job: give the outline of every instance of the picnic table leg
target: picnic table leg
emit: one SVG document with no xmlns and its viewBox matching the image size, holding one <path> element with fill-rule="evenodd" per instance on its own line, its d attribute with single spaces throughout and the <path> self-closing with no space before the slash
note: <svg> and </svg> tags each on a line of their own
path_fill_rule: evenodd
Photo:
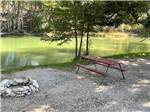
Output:
<svg viewBox="0 0 150 112">
<path fill-rule="evenodd" d="M 101 83 L 100 84 L 100 85 L 104 84 L 104 82 L 106 78 L 107 77 L 104 77 Z"/>
<path fill-rule="evenodd" d="M 108 65 L 106 69 L 106 73 L 107 73 L 110 65 Z"/>
<path fill-rule="evenodd" d="M 108 65 L 105 72 L 107 73 L 110 65 Z M 94 65 L 97 70 L 97 68 L 96 63 L 94 61 L 93 63 Z"/>
<path fill-rule="evenodd" d="M 120 70 L 123 78 L 124 81 L 125 79 L 125 78 L 124 74 L 122 70 L 121 64 L 119 63 Z"/>
<path fill-rule="evenodd" d="M 92 62 L 92 63 L 97 70 L 97 68 L 96 63 L 94 62 Z"/>
<path fill-rule="evenodd" d="M 106 78 L 105 76 L 104 78 L 100 84 L 101 86 L 103 84 Z M 110 65 L 108 65 L 105 72 L 107 73 Z"/>
<path fill-rule="evenodd" d="M 97 69 L 96 63 L 94 63 L 95 68 Z"/>
<path fill-rule="evenodd" d="M 80 67 L 78 66 L 77 65 L 76 73 L 78 73 Z"/>
</svg>

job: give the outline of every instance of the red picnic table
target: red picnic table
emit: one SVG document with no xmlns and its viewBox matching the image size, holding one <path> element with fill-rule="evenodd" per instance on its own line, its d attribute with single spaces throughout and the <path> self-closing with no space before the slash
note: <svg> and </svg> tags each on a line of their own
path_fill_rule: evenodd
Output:
<svg viewBox="0 0 150 112">
<path fill-rule="evenodd" d="M 124 71 L 128 71 L 122 67 L 123 65 L 123 63 L 119 62 L 116 60 L 112 59 L 108 59 L 100 58 L 93 56 L 83 56 L 82 59 L 88 60 L 92 62 L 94 65 L 95 63 L 95 68 L 96 66 L 96 64 L 101 65 L 107 67 L 106 71 L 104 72 L 93 68 L 87 67 L 83 65 L 79 64 L 76 64 L 76 65 L 78 68 L 76 72 L 77 74 L 78 72 L 80 67 L 90 71 L 93 72 L 94 72 L 98 75 L 101 75 L 105 77 L 106 76 L 108 76 L 107 72 L 109 68 L 112 68 L 120 71 L 124 80 L 125 80 Z"/>
</svg>

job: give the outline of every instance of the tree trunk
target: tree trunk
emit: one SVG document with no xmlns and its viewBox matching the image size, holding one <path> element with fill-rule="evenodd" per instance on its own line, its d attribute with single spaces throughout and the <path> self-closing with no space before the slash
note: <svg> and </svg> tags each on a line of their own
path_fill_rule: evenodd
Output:
<svg viewBox="0 0 150 112">
<path fill-rule="evenodd" d="M 33 8 L 33 3 L 31 2 L 29 10 L 29 15 L 28 20 L 29 18 L 29 29 L 28 29 L 31 34 L 32 26 L 32 24 L 33 20 L 32 22 L 33 18 L 33 12 L 32 14 Z"/>
<path fill-rule="evenodd" d="M 20 16 L 19 12 L 20 14 L 19 8 L 20 10 L 20 3 L 21 2 L 17 1 L 17 9 L 16 14 L 17 18 L 16 16 L 17 22 L 16 20 L 17 24 L 17 31 L 19 28 L 19 14 Z"/>
<path fill-rule="evenodd" d="M 16 14 L 16 2 L 18 1 L 13 1 L 13 5 L 12 8 L 13 6 L 12 11 L 13 15 L 11 16 L 12 18 L 11 17 L 13 25 L 12 28 L 13 26 L 12 31 L 16 30 L 17 22 L 17 21 L 16 17 L 17 19 Z"/>
<path fill-rule="evenodd" d="M 76 14 L 74 19 L 75 19 L 74 23 L 75 21 L 74 26 L 75 24 L 74 28 L 75 26 L 75 32 L 74 30 L 75 36 L 75 60 L 78 56 L 78 40 L 77 35 L 78 37 L 77 30 L 77 19 Z"/>
<path fill-rule="evenodd" d="M 11 30 L 10 24 L 10 20 L 7 20 L 7 31 L 10 32 Z"/>
<path fill-rule="evenodd" d="M 19 31 L 21 28 L 21 23 L 20 18 L 21 20 L 20 15 L 20 1 L 18 1 L 17 14 L 17 30 Z"/>
<path fill-rule="evenodd" d="M 77 35 L 77 31 L 75 29 L 75 58 L 79 57 L 78 56 L 78 40 Z"/>
<path fill-rule="evenodd" d="M 86 50 L 85 55 L 89 55 L 89 25 L 87 25 L 87 32 L 86 45 Z"/>
<path fill-rule="evenodd" d="M 83 31 L 81 31 L 80 44 L 78 54 L 79 59 L 81 57 L 81 53 L 83 40 Z"/>
<path fill-rule="evenodd" d="M 86 50 L 85 55 L 89 55 L 89 31 L 87 31 L 87 35 L 86 44 Z"/>
<path fill-rule="evenodd" d="M 21 5 L 21 10 L 20 14 L 21 12 L 20 19 L 20 26 L 22 31 L 23 29 L 23 2 Z"/>
</svg>

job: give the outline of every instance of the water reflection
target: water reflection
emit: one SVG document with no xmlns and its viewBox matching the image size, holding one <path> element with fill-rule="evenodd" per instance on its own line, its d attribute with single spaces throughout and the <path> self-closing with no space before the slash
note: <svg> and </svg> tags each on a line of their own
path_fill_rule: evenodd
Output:
<svg viewBox="0 0 150 112">
<path fill-rule="evenodd" d="M 22 66 L 28 65 L 27 64 L 27 59 L 25 58 L 21 58 L 19 59 L 20 61 L 19 60 L 17 65 Z"/>
<path fill-rule="evenodd" d="M 15 53 L 13 52 L 9 52 L 6 58 L 5 65 L 5 66 L 12 65 L 13 65 L 15 58 Z"/>
<path fill-rule="evenodd" d="M 8 53 L 4 55 L 2 53 L 2 59 L 3 59 L 1 64 L 2 66 L 2 68 L 15 67 L 23 67 L 28 65 L 37 66 L 39 65 L 39 62 L 37 60 L 33 60 L 28 57 L 24 57 L 16 56 L 18 55 L 14 52 L 8 52 Z"/>
<path fill-rule="evenodd" d="M 39 64 L 39 62 L 34 60 L 32 60 L 31 63 L 32 66 L 38 66 Z"/>
</svg>

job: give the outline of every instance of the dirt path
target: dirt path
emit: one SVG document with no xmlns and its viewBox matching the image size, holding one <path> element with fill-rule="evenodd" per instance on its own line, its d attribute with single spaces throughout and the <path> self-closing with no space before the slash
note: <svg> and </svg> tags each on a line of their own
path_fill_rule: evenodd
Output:
<svg viewBox="0 0 150 112">
<path fill-rule="evenodd" d="M 103 85 L 100 85 L 101 81 L 102 81 L 102 77 L 97 77 L 86 72 L 81 71 L 80 70 L 81 74 L 70 73 L 52 69 L 36 69 L 18 72 L 11 74 L 2 74 L 2 78 L 12 78 L 16 77 L 29 76 L 34 79 L 37 80 L 40 86 L 40 90 L 39 92 L 29 96 L 16 98 L 2 98 L 2 112 L 149 112 L 150 110 L 150 59 L 137 59 L 136 62 L 132 62 L 124 61 L 125 64 L 128 64 L 129 70 L 126 74 L 126 80 L 121 80 L 121 76 L 119 72 L 115 70 L 109 70 L 110 76 L 106 78 L 106 79 Z"/>
</svg>

